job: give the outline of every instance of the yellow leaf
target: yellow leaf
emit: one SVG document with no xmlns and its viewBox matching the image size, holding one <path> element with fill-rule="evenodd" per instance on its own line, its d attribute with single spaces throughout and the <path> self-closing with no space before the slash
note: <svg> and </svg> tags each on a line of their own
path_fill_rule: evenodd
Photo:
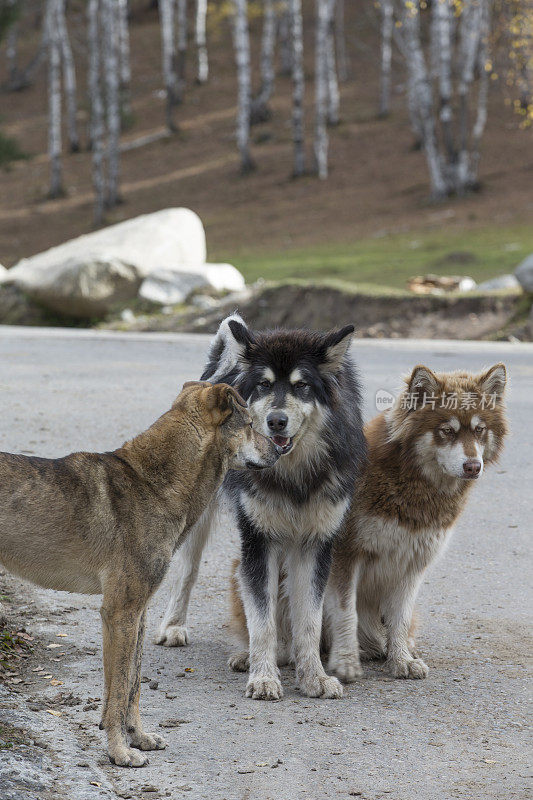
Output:
<svg viewBox="0 0 533 800">
<path fill-rule="evenodd" d="M 46 712 L 54 716 L 60 717 L 62 715 L 61 711 L 56 710 L 52 709 L 46 709 Z"/>
</svg>

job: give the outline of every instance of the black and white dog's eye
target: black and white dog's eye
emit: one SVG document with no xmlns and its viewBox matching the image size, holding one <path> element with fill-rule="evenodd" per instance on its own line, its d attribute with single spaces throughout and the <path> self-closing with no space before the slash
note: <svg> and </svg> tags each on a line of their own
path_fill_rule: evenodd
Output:
<svg viewBox="0 0 533 800">
<path fill-rule="evenodd" d="M 259 382 L 259 386 L 260 386 L 263 388 L 270 388 L 271 384 L 269 380 L 265 379 L 264 379 Z"/>
<path fill-rule="evenodd" d="M 298 381 L 294 384 L 294 388 L 297 389 L 303 389 L 307 387 L 308 385 L 306 382 L 302 381 Z"/>
</svg>

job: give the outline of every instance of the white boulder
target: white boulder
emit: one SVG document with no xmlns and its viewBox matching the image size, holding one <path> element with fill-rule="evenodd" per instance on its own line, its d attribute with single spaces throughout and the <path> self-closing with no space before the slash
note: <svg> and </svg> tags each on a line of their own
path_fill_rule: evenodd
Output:
<svg viewBox="0 0 533 800">
<path fill-rule="evenodd" d="M 512 274 L 505 274 L 483 282 L 477 286 L 479 291 L 494 291 L 514 289 L 520 289 L 520 284 L 516 277 Z"/>
<path fill-rule="evenodd" d="M 533 292 L 533 253 L 524 259 L 515 270 L 514 274 L 524 291 L 529 292 Z"/>
<path fill-rule="evenodd" d="M 203 264 L 196 268 L 184 266 L 179 272 L 172 270 L 155 270 L 144 279 L 139 290 L 139 297 L 161 305 L 174 305 L 184 302 L 191 292 L 197 289 L 208 288 L 223 291 L 241 291 L 245 285 L 242 275 L 231 264 Z"/>
<path fill-rule="evenodd" d="M 145 279 L 153 274 L 176 276 L 176 283 L 180 285 L 182 294 L 200 286 L 232 291 L 245 285 L 242 276 L 232 265 L 206 265 L 206 242 L 204 229 L 199 216 L 187 208 L 172 208 L 137 217 L 69 241 L 30 258 L 22 260 L 0 278 L 4 282 L 15 284 L 31 298 L 60 313 L 81 317 L 105 314 L 113 305 L 135 298 Z M 165 298 L 164 303 L 173 302 Z"/>
</svg>

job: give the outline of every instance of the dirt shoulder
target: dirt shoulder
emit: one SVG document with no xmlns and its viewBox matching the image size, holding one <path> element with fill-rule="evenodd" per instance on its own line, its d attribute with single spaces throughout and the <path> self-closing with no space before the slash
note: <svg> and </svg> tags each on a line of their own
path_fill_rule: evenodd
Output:
<svg viewBox="0 0 533 800">
<path fill-rule="evenodd" d="M 211 310 L 167 309 L 168 313 L 142 314 L 126 321 L 122 318 L 103 325 L 114 329 L 145 331 L 215 332 L 221 320 L 237 308 L 251 326 L 260 329 L 276 327 L 300 327 L 327 329 L 342 323 L 352 322 L 356 327 L 356 336 L 360 338 L 413 338 L 515 340 L 530 341 L 532 332 L 527 319 L 532 300 L 520 293 L 452 296 L 411 296 L 404 294 L 387 295 L 359 293 L 353 290 L 305 284 L 285 284 L 273 286 L 255 285 L 245 295 L 233 296 L 221 301 Z"/>
</svg>

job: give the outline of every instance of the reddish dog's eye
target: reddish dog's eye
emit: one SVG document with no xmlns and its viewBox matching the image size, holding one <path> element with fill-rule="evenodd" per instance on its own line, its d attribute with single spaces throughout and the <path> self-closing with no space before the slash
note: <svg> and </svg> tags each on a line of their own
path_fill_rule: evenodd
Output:
<svg viewBox="0 0 533 800">
<path fill-rule="evenodd" d="M 478 425 L 475 428 L 475 432 L 478 434 L 484 433 L 485 427 L 486 426 Z"/>
<path fill-rule="evenodd" d="M 449 436 L 455 433 L 454 429 L 450 426 L 446 426 L 439 429 L 442 434 Z"/>
</svg>

